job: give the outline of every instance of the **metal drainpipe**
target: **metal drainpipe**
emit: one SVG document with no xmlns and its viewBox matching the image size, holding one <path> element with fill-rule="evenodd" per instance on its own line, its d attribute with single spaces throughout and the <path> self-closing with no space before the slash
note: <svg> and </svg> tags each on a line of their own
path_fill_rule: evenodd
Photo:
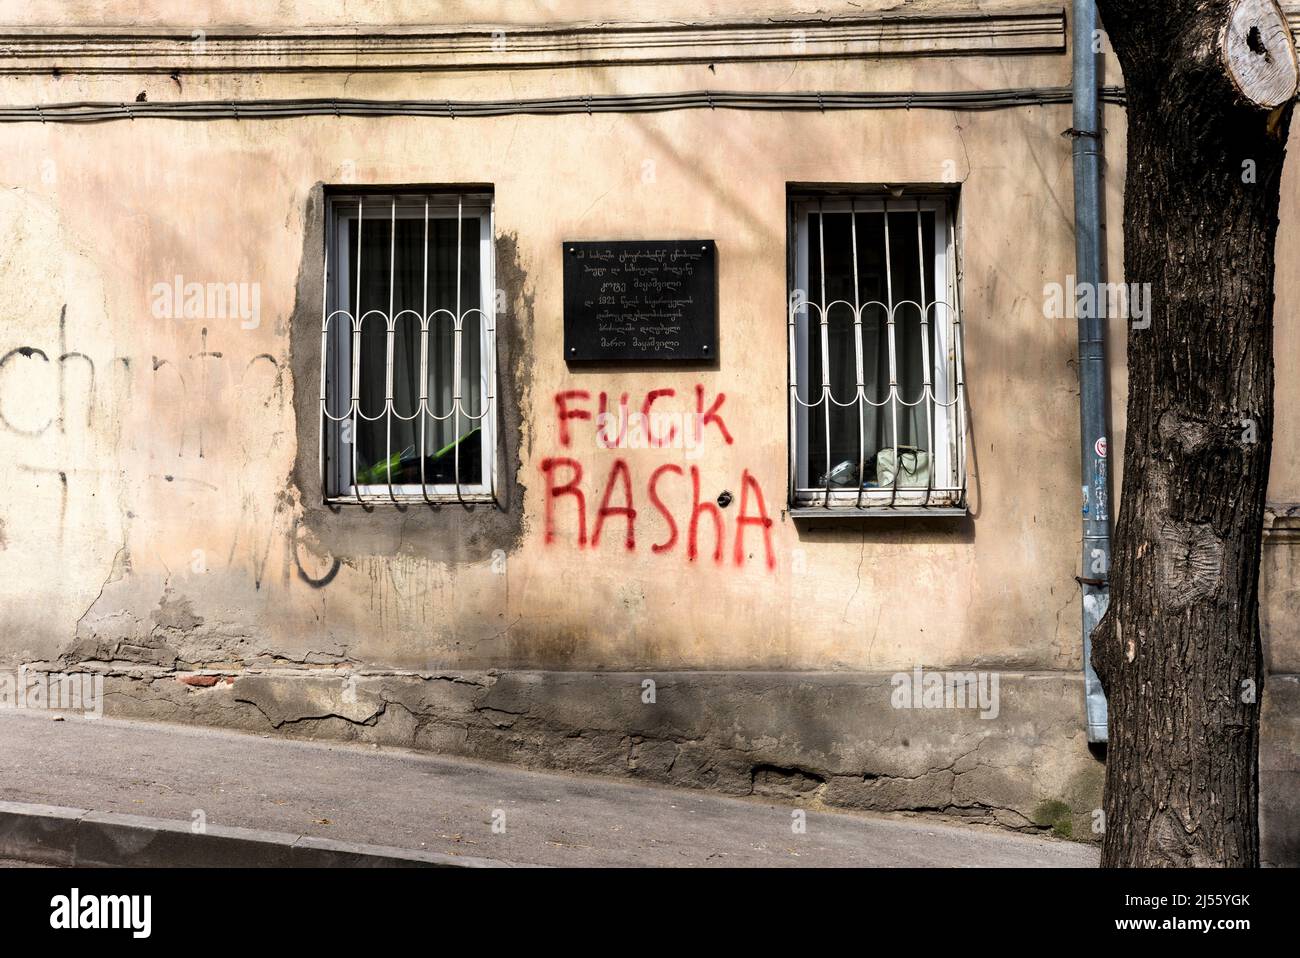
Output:
<svg viewBox="0 0 1300 958">
<path fill-rule="evenodd" d="M 1106 362 L 1104 308 L 1076 311 L 1102 315 L 1078 316 L 1081 439 L 1082 521 L 1082 636 L 1085 678 L 1087 738 L 1090 743 L 1104 743 L 1108 739 L 1106 698 L 1091 662 L 1091 634 L 1107 609 L 1109 599 L 1110 537 L 1110 487 L 1107 458 L 1108 380 Z M 1094 290 L 1093 303 L 1105 303 L 1105 296 L 1094 295 L 1100 291 L 1102 254 L 1100 172 L 1101 131 L 1098 93 L 1097 54 L 1093 51 L 1097 20 L 1095 0 L 1073 0 L 1072 30 L 1073 158 L 1076 247 L 1076 284 Z"/>
</svg>

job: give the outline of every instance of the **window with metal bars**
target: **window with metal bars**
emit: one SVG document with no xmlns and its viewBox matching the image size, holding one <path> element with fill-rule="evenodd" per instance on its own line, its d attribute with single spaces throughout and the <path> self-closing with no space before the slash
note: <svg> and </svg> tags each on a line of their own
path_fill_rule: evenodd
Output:
<svg viewBox="0 0 1300 958">
<path fill-rule="evenodd" d="M 327 215 L 321 362 L 321 477 L 327 498 L 336 501 L 490 501 L 495 499 L 495 300 L 492 197 L 488 194 L 331 196 Z"/>
<path fill-rule="evenodd" d="M 791 198 L 792 287 L 789 304 L 790 474 L 791 506 L 795 516 L 850 511 L 883 514 L 964 512 L 965 506 L 965 420 L 961 330 L 957 299 L 954 210 L 950 195 L 891 193 L 880 194 L 797 196 Z"/>
</svg>

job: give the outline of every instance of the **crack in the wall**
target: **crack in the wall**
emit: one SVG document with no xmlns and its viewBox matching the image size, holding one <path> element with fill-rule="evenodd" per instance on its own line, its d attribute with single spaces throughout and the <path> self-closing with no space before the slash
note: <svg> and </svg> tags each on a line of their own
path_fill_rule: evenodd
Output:
<svg viewBox="0 0 1300 958">
<path fill-rule="evenodd" d="M 265 717 L 267 721 L 273 728 L 278 730 L 288 726 L 323 723 L 333 720 L 340 720 L 349 725 L 364 727 L 374 727 L 387 710 L 388 702 L 383 702 L 376 712 L 364 719 L 356 719 L 338 712 L 330 711 L 315 714 L 278 718 L 273 717 L 256 699 L 236 695 L 235 701 L 252 706 Z"/>
<path fill-rule="evenodd" d="M 108 572 L 96 596 L 77 619 L 74 625 L 73 632 L 74 637 L 79 633 L 83 622 L 102 598 L 107 587 L 115 581 L 121 578 L 121 574 L 114 575 L 118 572 L 118 562 L 127 551 L 127 544 L 125 540 L 115 553 Z"/>
</svg>

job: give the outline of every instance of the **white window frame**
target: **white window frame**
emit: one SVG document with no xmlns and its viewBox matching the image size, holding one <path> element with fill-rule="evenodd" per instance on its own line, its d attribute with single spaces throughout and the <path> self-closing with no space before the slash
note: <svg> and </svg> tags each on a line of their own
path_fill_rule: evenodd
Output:
<svg viewBox="0 0 1300 958">
<path fill-rule="evenodd" d="M 791 239 L 793 258 L 788 318 L 790 378 L 790 510 L 796 516 L 859 514 L 966 514 L 965 397 L 958 291 L 955 197 L 945 194 L 919 193 L 901 196 L 864 193 L 850 195 L 793 196 L 791 202 Z M 820 237 L 813 234 L 812 213 L 917 213 L 917 230 L 906 230 L 907 236 L 893 236 L 885 216 L 887 242 L 920 242 L 921 212 L 934 212 L 934 262 L 925 274 L 927 322 L 934 324 L 934 356 L 930 356 L 931 386 L 923 395 L 933 421 L 929 488 L 830 489 L 814 486 L 808 467 L 808 437 L 824 407 L 824 385 L 808 383 L 810 349 L 819 348 L 829 353 L 827 326 L 820 319 L 823 304 L 806 302 L 813 288 L 809 273 Z M 869 303 L 848 304 L 856 313 L 854 336 L 858 383 L 863 381 L 863 345 L 861 325 Z M 886 277 L 890 290 L 879 308 L 889 326 L 890 351 L 894 348 L 893 322 L 903 301 L 893 302 L 892 281 Z M 883 408 L 901 408 L 901 402 L 914 403 L 916 396 L 899 396 L 899 388 L 892 383 Z M 856 397 L 833 396 L 836 403 L 864 402 L 865 389 L 859 384 Z M 895 360 L 891 357 L 891 381 L 897 378 Z"/>
<path fill-rule="evenodd" d="M 321 362 L 321 443 L 320 470 L 325 500 L 334 503 L 415 502 L 490 502 L 496 500 L 496 378 L 496 289 L 494 243 L 494 199 L 490 193 L 436 193 L 427 194 L 373 193 L 330 195 L 327 206 Z M 451 410 L 433 409 L 434 399 L 423 398 L 417 415 L 426 422 L 449 416 L 480 423 L 481 475 L 476 483 L 355 483 L 355 452 L 344 425 L 351 422 L 353 435 L 361 418 L 373 415 L 374 410 L 361 411 L 351 392 L 360 379 L 359 362 L 354 364 L 354 350 L 360 351 L 361 324 L 382 321 L 387 325 L 385 421 L 404 417 L 393 405 L 393 338 L 398 323 L 420 322 L 420 375 L 426 383 L 430 332 L 453 320 L 453 401 Z M 384 218 L 392 226 L 397 219 L 479 219 L 479 306 L 453 318 L 450 311 L 427 305 L 424 317 L 409 308 L 390 318 L 384 310 L 368 310 L 358 322 L 353 304 L 347 303 L 350 275 L 346 246 L 349 221 L 359 218 L 363 234 L 366 222 Z M 459 397 L 462 327 L 467 316 L 479 313 L 481 410 L 471 408 L 467 397 Z M 428 255 L 426 230 L 425 269 Z"/>
</svg>

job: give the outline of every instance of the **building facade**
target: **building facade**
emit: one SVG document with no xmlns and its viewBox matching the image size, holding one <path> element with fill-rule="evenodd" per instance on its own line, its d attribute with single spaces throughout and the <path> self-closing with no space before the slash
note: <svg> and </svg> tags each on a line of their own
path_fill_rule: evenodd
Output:
<svg viewBox="0 0 1300 958">
<path fill-rule="evenodd" d="M 696 0 L 523 2 L 219 4 L 197 24 L 191 4 L 7 3 L 0 59 L 4 153 L 2 292 L 11 309 L 0 351 L 0 438 L 10 493 L 0 511 L 3 665 L 105 676 L 104 713 L 383 744 L 851 808 L 930 812 L 1093 839 L 1104 766 L 1085 738 L 1079 590 L 1079 427 L 1067 8 L 1029 3 Z M 1293 163 L 1284 184 L 1277 301 L 1277 419 L 1261 611 L 1268 646 L 1261 776 L 1267 861 L 1299 860 L 1300 646 L 1295 558 L 1300 526 L 1300 345 L 1295 328 L 1300 206 Z M 1121 279 L 1124 122 L 1118 65 L 1105 59 L 1105 204 L 1109 275 Z M 1125 338 L 1141 334 L 1140 290 L 1110 318 L 1111 450 L 1123 450 Z M 1084 509 L 1112 511 L 1105 482 L 1082 490 Z"/>
</svg>

